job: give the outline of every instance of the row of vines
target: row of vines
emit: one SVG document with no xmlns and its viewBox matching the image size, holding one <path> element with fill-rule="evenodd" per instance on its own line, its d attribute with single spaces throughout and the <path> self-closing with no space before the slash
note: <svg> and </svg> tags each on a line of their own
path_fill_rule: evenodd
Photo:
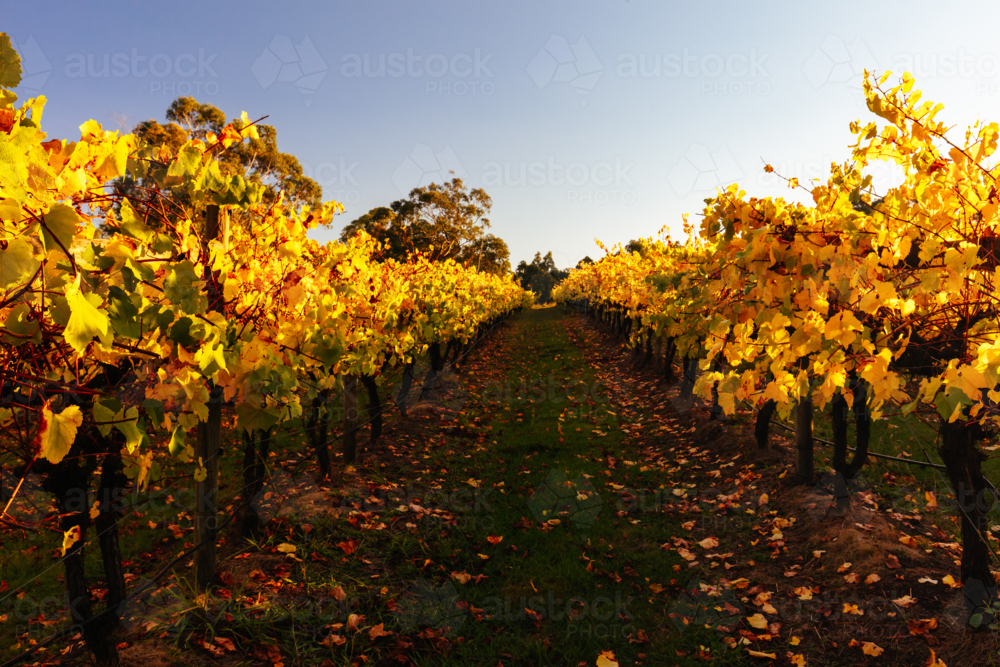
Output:
<svg viewBox="0 0 1000 667">
<path fill-rule="evenodd" d="M 829 410 L 835 446 L 832 463 L 837 473 L 839 504 L 849 504 L 848 484 L 866 462 L 871 421 L 896 414 L 937 424 L 939 453 L 956 496 L 962 530 L 961 579 L 971 606 L 982 609 L 995 599 L 996 585 L 990 566 L 988 514 L 997 499 L 982 472 L 983 443 L 995 438 L 1000 417 L 1000 228 L 998 180 L 1000 169 L 992 159 L 1000 132 L 997 124 L 978 121 L 959 138 L 937 117 L 944 106 L 922 101 L 909 73 L 890 87 L 888 73 L 877 78 L 866 73 L 864 89 L 869 109 L 883 121 L 850 124 L 857 139 L 846 162 L 832 164 L 829 179 L 806 186 L 789 177 L 787 186 L 806 192 L 805 204 L 777 197 L 753 198 L 734 184 L 707 201 L 700 230 L 685 222 L 686 243 L 649 238 L 636 253 L 620 250 L 575 271 L 553 292 L 557 301 L 587 301 L 604 318 L 626 331 L 639 352 L 662 355 L 669 374 L 676 359 L 687 370 L 700 369 L 693 391 L 732 415 L 740 401 L 757 409 L 757 438 L 765 446 L 772 416 L 795 417 L 798 476 L 805 483 L 813 482 L 813 412 Z M 897 164 L 904 175 L 902 184 L 877 193 L 865 168 L 880 160 Z M 857 447 L 850 460 L 847 444 L 852 413 Z"/>
<path fill-rule="evenodd" d="M 157 479 L 165 456 L 184 462 L 199 490 L 199 509 L 212 513 L 201 538 L 199 582 L 210 582 L 215 531 L 214 486 L 223 406 L 231 406 L 244 449 L 244 498 L 259 487 L 269 434 L 283 422 L 306 417 L 324 474 L 331 468 L 327 445 L 345 418 L 344 461 L 353 459 L 357 418 L 348 411 L 360 382 L 376 407 L 386 377 L 400 369 L 404 394 L 413 380 L 415 358 L 428 352 L 435 370 L 504 317 L 533 301 L 511 278 L 485 274 L 453 262 L 431 262 L 418 255 L 403 263 L 382 258 L 378 244 L 362 233 L 347 243 L 321 244 L 309 238 L 309 231 L 330 224 L 343 207 L 334 202 L 312 209 L 262 200 L 263 185 L 220 169 L 220 154 L 257 133 L 246 113 L 217 134 L 189 141 L 175 151 L 144 144 L 132 135 L 106 131 L 92 119 L 80 126 L 80 141 L 50 139 L 42 130 L 43 96 L 18 104 L 13 89 L 21 78 L 18 58 L 5 35 L 0 36 L 0 349 L 0 435 L 4 455 L 20 477 L 35 474 L 60 505 L 58 525 L 26 526 L 0 510 L 4 530 L 52 530 L 61 536 L 70 617 L 100 664 L 115 664 L 114 611 L 128 595 L 118 545 L 116 498 L 128 483 L 140 488 Z M 95 541 L 100 549 L 108 592 L 105 612 L 94 613 L 84 572 L 84 548 Z M 123 177 L 144 186 L 125 191 L 110 184 Z M 81 490 L 95 502 L 82 509 L 77 501 Z"/>
</svg>

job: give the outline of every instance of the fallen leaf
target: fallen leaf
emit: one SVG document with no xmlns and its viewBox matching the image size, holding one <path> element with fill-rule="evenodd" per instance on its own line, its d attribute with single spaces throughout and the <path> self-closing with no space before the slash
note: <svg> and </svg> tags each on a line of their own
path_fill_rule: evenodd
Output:
<svg viewBox="0 0 1000 667">
<path fill-rule="evenodd" d="M 710 549 L 718 547 L 720 543 L 718 539 L 713 537 L 709 537 L 697 543 L 705 549 Z"/>
<path fill-rule="evenodd" d="M 630 638 L 630 643 L 637 643 L 641 644 L 645 643 L 649 643 L 649 639 L 644 630 L 640 629 L 636 632 L 634 639 Z"/>
<path fill-rule="evenodd" d="M 837 570 L 838 573 L 842 573 L 846 571 L 851 568 L 852 564 L 852 563 L 848 562 L 844 562 Z"/>
<path fill-rule="evenodd" d="M 753 627 L 757 629 L 763 629 L 767 627 L 767 621 L 764 616 L 758 613 L 746 618 L 748 623 Z"/>
<path fill-rule="evenodd" d="M 899 542 L 910 547 L 915 548 L 917 547 L 917 543 L 914 537 L 905 534 L 901 534 L 899 538 Z"/>
<path fill-rule="evenodd" d="M 910 632 L 910 634 L 915 636 L 928 635 L 933 630 L 937 628 L 938 623 L 936 618 L 931 618 L 929 619 L 910 619 L 907 621 Z"/>
<path fill-rule="evenodd" d="M 234 643 L 228 638 L 216 636 L 213 641 L 227 651 L 233 652 L 236 651 L 236 647 Z"/>
<path fill-rule="evenodd" d="M 811 600 L 813 596 L 813 593 L 811 589 L 807 587 L 798 587 L 793 589 L 794 594 L 798 596 L 800 600 L 806 601 L 807 600 Z"/>
<path fill-rule="evenodd" d="M 619 663 L 615 657 L 613 651 L 602 651 L 597 659 L 596 663 L 597 667 L 618 667 Z"/>
<path fill-rule="evenodd" d="M 280 543 L 276 548 L 278 552 L 285 553 L 294 553 L 298 550 L 296 546 L 288 543 Z"/>
<path fill-rule="evenodd" d="M 880 655 L 884 652 L 884 649 L 872 642 L 863 642 L 862 647 L 863 653 L 867 655 L 876 657 Z"/>
<path fill-rule="evenodd" d="M 453 572 L 451 573 L 451 577 L 457 581 L 462 584 L 467 584 L 473 577 L 466 572 Z"/>
<path fill-rule="evenodd" d="M 902 567 L 898 559 L 895 555 L 891 554 L 886 557 L 886 566 L 890 569 L 898 569 Z"/>
<path fill-rule="evenodd" d="M 381 623 L 370 629 L 369 634 L 371 640 L 375 640 L 379 637 L 388 636 L 392 636 L 394 633 L 390 631 L 384 631 L 384 625 L 385 624 Z"/>
<path fill-rule="evenodd" d="M 900 598 L 893 600 L 893 603 L 903 608 L 907 608 L 916 604 L 917 600 L 909 595 L 905 595 Z"/>
<path fill-rule="evenodd" d="M 197 644 L 217 657 L 224 656 L 224 650 L 211 644 L 204 640 L 199 640 Z"/>
<path fill-rule="evenodd" d="M 865 583 L 869 585 L 879 582 L 882 578 L 877 574 L 873 573 L 868 575 L 865 579 Z"/>
<path fill-rule="evenodd" d="M 766 658 L 773 660 L 775 660 L 777 657 L 775 653 L 766 653 L 748 649 L 748 654 L 753 657 L 757 657 Z"/>
</svg>

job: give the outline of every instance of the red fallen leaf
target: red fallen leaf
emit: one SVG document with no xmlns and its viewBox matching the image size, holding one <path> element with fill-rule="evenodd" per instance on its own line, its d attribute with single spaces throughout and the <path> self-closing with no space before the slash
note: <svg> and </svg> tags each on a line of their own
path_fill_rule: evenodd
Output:
<svg viewBox="0 0 1000 667">
<path fill-rule="evenodd" d="M 629 639 L 630 643 L 648 643 L 649 639 L 643 629 L 639 629 L 636 633 L 634 638 Z"/>
<path fill-rule="evenodd" d="M 890 569 L 898 569 L 902 567 L 898 558 L 894 555 L 891 554 L 886 557 L 886 566 Z"/>
<path fill-rule="evenodd" d="M 463 609 L 467 611 L 478 621 L 482 621 L 482 616 L 483 608 L 477 608 L 473 605 L 465 602 L 466 601 L 459 601 L 456 605 L 457 608 Z"/>
<path fill-rule="evenodd" d="M 229 572 L 222 572 L 217 575 L 218 581 L 222 584 L 228 586 L 232 585 L 232 574 Z"/>
<path fill-rule="evenodd" d="M 371 640 L 375 640 L 379 637 L 388 636 L 392 636 L 394 633 L 390 631 L 384 631 L 384 625 L 385 624 L 381 623 L 370 629 L 369 634 Z"/>
<path fill-rule="evenodd" d="M 223 649 L 216 646 L 204 640 L 201 640 L 197 642 L 199 646 L 208 651 L 217 657 L 223 656 L 225 652 Z"/>
<path fill-rule="evenodd" d="M 932 618 L 928 619 L 910 619 L 907 621 L 910 634 L 916 636 L 927 635 L 933 630 L 937 628 L 938 623 L 936 618 Z M 928 635 L 927 639 L 931 639 Z"/>
<path fill-rule="evenodd" d="M 500 543 L 503 539 L 503 536 L 487 536 L 487 541 L 490 543 L 495 545 Z"/>
<path fill-rule="evenodd" d="M 214 638 L 214 642 L 219 646 L 228 651 L 232 652 L 236 651 L 236 647 L 234 643 L 228 638 L 218 636 Z"/>
<path fill-rule="evenodd" d="M 315 562 L 327 562 L 327 559 L 321 556 L 315 552 L 310 553 L 310 560 L 314 561 Z"/>
<path fill-rule="evenodd" d="M 250 578 L 255 581 L 262 582 L 267 581 L 267 576 L 259 569 L 255 569 L 250 572 Z"/>
<path fill-rule="evenodd" d="M 8 589 L 8 584 L 6 580 L 0 580 L 0 592 L 6 592 Z"/>
<path fill-rule="evenodd" d="M 337 543 L 336 546 L 343 550 L 345 554 L 350 555 L 355 553 L 358 544 L 357 540 L 351 539 L 344 542 Z"/>
</svg>

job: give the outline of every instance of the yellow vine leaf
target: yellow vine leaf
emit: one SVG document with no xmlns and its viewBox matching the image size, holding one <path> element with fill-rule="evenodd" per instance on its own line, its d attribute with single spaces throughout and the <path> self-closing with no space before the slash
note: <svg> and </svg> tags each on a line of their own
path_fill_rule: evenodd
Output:
<svg viewBox="0 0 1000 667">
<path fill-rule="evenodd" d="M 79 526 L 72 526 L 69 530 L 64 532 L 63 540 L 61 548 L 61 553 L 62 557 L 65 557 L 67 551 L 77 542 L 81 540 L 81 532 Z"/>
<path fill-rule="evenodd" d="M 39 416 L 39 429 L 34 442 L 35 448 L 39 456 L 43 457 L 51 463 L 56 464 L 62 461 L 69 451 L 76 438 L 78 428 L 82 425 L 83 416 L 79 406 L 68 406 L 56 415 L 51 409 L 51 402 L 46 402 L 43 406 Z"/>
</svg>

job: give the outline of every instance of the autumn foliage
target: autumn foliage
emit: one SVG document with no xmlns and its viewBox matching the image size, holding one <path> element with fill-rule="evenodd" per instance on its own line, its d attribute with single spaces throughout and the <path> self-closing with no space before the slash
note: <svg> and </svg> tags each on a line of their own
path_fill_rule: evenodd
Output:
<svg viewBox="0 0 1000 667">
<path fill-rule="evenodd" d="M 889 88 L 889 73 L 877 78 L 867 74 L 864 89 L 869 109 L 883 122 L 851 123 L 856 139 L 846 162 L 832 164 L 829 178 L 808 188 L 789 178 L 788 185 L 809 194 L 810 202 L 751 197 L 735 184 L 708 200 L 699 230 L 685 224 L 689 237 L 683 245 L 650 238 L 639 252 L 618 251 L 573 272 L 554 294 L 563 301 L 586 299 L 596 305 L 617 310 L 639 325 L 631 333 L 637 338 L 647 331 L 664 338 L 680 357 L 697 362 L 703 371 L 693 390 L 732 414 L 740 400 L 757 407 L 774 406 L 783 417 L 804 403 L 843 414 L 853 405 L 857 423 L 891 414 L 934 416 L 940 426 L 939 451 L 960 503 L 963 528 L 962 582 L 974 579 L 993 589 L 985 538 L 986 508 L 979 505 L 986 486 L 980 467 L 983 455 L 976 443 L 994 434 L 1000 415 L 996 408 L 1000 367 L 1000 316 L 998 294 L 998 179 L 1000 168 L 993 164 L 1000 126 L 978 121 L 958 139 L 938 117 L 944 106 L 922 101 L 909 73 Z M 864 169 L 879 160 L 897 164 L 905 176 L 902 184 L 877 193 Z"/>
</svg>

